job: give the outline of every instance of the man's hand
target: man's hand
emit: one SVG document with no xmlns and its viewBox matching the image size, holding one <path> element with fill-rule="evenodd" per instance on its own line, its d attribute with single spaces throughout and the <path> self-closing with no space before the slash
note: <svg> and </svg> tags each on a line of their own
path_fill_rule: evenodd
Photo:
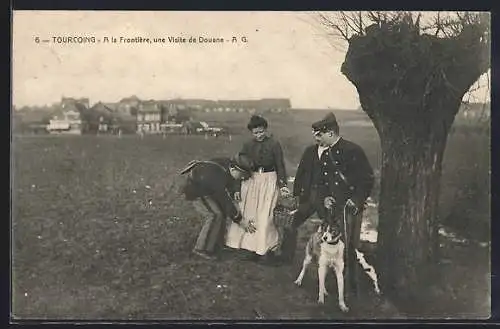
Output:
<svg viewBox="0 0 500 329">
<path fill-rule="evenodd" d="M 255 233 L 256 232 L 256 228 L 253 220 L 251 220 L 247 222 L 249 223 L 242 223 L 240 224 L 245 231 L 251 234 Z"/>
<path fill-rule="evenodd" d="M 330 196 L 329 196 L 324 199 L 324 204 L 325 208 L 330 209 L 334 207 L 335 203 L 336 203 L 334 198 Z"/>
<path fill-rule="evenodd" d="M 358 207 L 352 200 L 353 199 L 348 199 L 346 203 L 347 205 L 348 206 L 352 208 L 353 210 L 353 214 L 355 215 L 359 212 L 359 208 Z"/>
<path fill-rule="evenodd" d="M 242 201 L 241 200 L 241 193 L 239 192 L 235 192 L 234 195 L 234 200 L 238 202 Z"/>
</svg>

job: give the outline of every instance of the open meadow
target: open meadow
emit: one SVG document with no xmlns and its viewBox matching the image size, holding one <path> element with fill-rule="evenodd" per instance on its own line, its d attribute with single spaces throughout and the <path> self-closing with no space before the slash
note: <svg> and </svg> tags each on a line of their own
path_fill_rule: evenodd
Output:
<svg viewBox="0 0 500 329">
<path fill-rule="evenodd" d="M 232 137 L 206 138 L 202 136 L 126 136 L 15 136 L 12 141 L 13 173 L 12 198 L 12 314 L 19 319 L 100 319 L 104 320 L 185 319 L 365 319 L 406 317 L 386 301 L 373 297 L 366 288 L 359 300 L 353 301 L 353 310 L 347 315 L 339 313 L 333 293 L 328 297 L 325 306 L 317 305 L 317 284 L 314 267 L 309 270 L 300 289 L 292 283 L 300 269 L 305 241 L 315 225 L 308 223 L 301 228 L 299 249 L 294 265 L 269 267 L 239 260 L 238 256 L 227 251 L 220 262 L 211 262 L 194 258 L 190 254 L 203 220 L 177 192 L 183 178 L 177 173 L 189 160 L 234 155 L 248 135 L 245 128 L 248 117 L 242 114 L 220 114 L 218 118 L 202 112 L 197 119 L 230 127 Z M 490 297 L 489 247 L 475 243 L 489 240 L 489 137 L 457 131 L 450 137 L 445 157 L 442 185 L 441 217 L 443 222 L 466 240 L 443 238 L 443 282 L 436 282 L 436 298 L 432 304 L 419 306 L 422 316 L 472 318 L 488 317 Z M 292 111 L 291 113 L 268 115 L 271 130 L 283 145 L 289 174 L 293 176 L 304 147 L 312 142 L 310 123 L 325 116 L 321 111 Z M 360 111 L 338 114 L 342 134 L 364 148 L 374 168 L 379 168 L 380 150 L 377 133 Z M 332 275 L 328 277 L 328 285 L 335 285 Z M 372 196 L 377 201 L 376 188 Z"/>
</svg>

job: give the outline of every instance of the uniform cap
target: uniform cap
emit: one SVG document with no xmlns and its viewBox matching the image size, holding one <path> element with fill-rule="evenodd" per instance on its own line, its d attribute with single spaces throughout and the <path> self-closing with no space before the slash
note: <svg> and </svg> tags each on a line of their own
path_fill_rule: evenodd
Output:
<svg viewBox="0 0 500 329">
<path fill-rule="evenodd" d="M 334 130 L 332 131 L 338 132 L 339 127 L 338 124 L 337 120 L 334 114 L 330 112 L 330 113 L 326 115 L 323 119 L 313 123 L 312 126 L 313 131 L 314 135 L 318 135 L 318 134 Z"/>
</svg>

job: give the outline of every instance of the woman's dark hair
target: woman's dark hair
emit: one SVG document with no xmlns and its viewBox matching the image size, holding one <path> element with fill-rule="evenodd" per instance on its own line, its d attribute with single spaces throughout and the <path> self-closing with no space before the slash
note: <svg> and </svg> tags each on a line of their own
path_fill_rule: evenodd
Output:
<svg viewBox="0 0 500 329">
<path fill-rule="evenodd" d="M 248 130 L 253 130 L 254 128 L 261 127 L 265 129 L 269 128 L 268 127 L 268 122 L 261 116 L 257 115 L 253 115 L 250 119 L 249 123 L 247 125 Z"/>
</svg>

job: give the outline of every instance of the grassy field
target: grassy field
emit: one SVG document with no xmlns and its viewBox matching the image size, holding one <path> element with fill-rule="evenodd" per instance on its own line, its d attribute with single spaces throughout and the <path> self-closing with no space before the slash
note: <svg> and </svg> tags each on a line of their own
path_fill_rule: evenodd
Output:
<svg viewBox="0 0 500 329">
<path fill-rule="evenodd" d="M 13 141 L 13 253 L 12 312 L 18 318 L 61 319 L 248 319 L 367 319 L 405 317 L 386 301 L 374 297 L 365 288 L 360 299 L 352 301 L 353 311 L 346 315 L 340 313 L 331 295 L 324 306 L 316 305 L 317 285 L 312 267 L 301 288 L 294 286 L 293 281 L 298 273 L 303 251 L 299 251 L 295 264 L 279 267 L 268 267 L 239 260 L 239 255 L 227 252 L 221 261 L 213 263 L 193 258 L 190 253 L 203 219 L 176 193 L 183 178 L 177 175 L 178 170 L 190 160 L 234 154 L 248 135 L 243 131 L 228 138 L 206 139 L 202 136 L 176 136 L 139 138 L 135 136 L 111 137 L 80 136 L 70 137 L 15 137 Z M 422 309 L 422 315 L 441 317 L 485 317 L 489 309 L 489 251 L 471 244 L 457 244 L 443 239 L 443 282 L 436 283 L 437 298 L 433 304 Z M 446 156 L 443 183 L 443 217 L 454 209 L 453 201 L 459 189 L 486 175 L 464 172 L 471 164 L 471 154 L 463 154 L 464 147 L 477 155 L 484 146 L 476 139 L 458 137 L 450 141 Z M 284 146 L 289 172 L 292 176 L 303 148 L 311 142 L 310 122 L 323 116 L 325 112 L 306 114 L 296 112 L 279 118 L 269 117 L 271 128 Z M 351 126 L 346 122 L 356 119 L 353 114 L 347 114 L 338 121 L 345 124 L 344 135 L 364 147 L 374 167 L 378 167 L 380 152 L 377 133 L 371 128 Z M 247 121 L 225 116 L 219 123 L 243 128 Z M 299 249 L 303 247 L 308 235 L 315 227 L 309 222 L 301 229 Z M 477 214 L 484 205 L 476 202 L 469 207 Z M 330 275 L 328 285 L 335 285 Z M 463 182 L 466 176 L 471 178 L 469 182 Z"/>
</svg>

